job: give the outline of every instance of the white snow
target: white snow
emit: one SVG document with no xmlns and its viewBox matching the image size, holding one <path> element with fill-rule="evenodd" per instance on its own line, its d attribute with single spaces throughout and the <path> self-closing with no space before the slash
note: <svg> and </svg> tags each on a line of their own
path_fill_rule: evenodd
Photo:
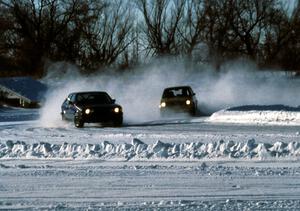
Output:
<svg viewBox="0 0 300 211">
<path fill-rule="evenodd" d="M 300 108 L 294 108 L 281 106 L 277 106 L 272 107 L 272 110 L 268 110 L 271 106 L 260 106 L 258 110 L 256 106 L 243 106 L 245 107 L 232 108 L 219 111 L 211 115 L 208 121 L 214 122 L 231 123 L 255 124 L 261 124 L 292 125 L 300 125 Z M 243 108 L 248 108 L 244 110 Z"/>
<path fill-rule="evenodd" d="M 116 128 L 104 127 L 88 123 L 83 129 L 76 129 L 72 123 L 61 124 L 51 127 L 46 127 L 34 118 L 39 111 L 19 109 L 2 110 L 0 116 L 0 210 L 34 210 L 55 210 L 59 209 L 72 210 L 220 210 L 275 210 L 300 210 L 300 134 L 300 130 L 297 124 L 297 111 L 249 110 L 254 107 L 248 107 L 242 111 L 231 109 L 217 113 L 208 118 L 174 119 L 162 120 L 132 124 L 127 123 L 124 127 Z M 222 116 L 226 113 L 236 113 L 236 119 L 241 119 L 233 124 L 228 119 L 222 123 L 213 119 L 214 115 Z M 248 118 L 247 124 L 242 124 L 243 115 L 250 112 L 257 117 L 255 121 Z M 296 117 L 288 124 L 283 121 L 285 113 Z M 280 124 L 272 120 L 274 112 L 278 112 Z M 270 115 L 258 115 L 265 112 Z"/>
<path fill-rule="evenodd" d="M 287 158 L 297 160 L 300 155 L 300 142 L 294 142 L 287 143 L 281 142 L 275 142 L 274 144 L 264 143 L 258 143 L 253 139 L 249 140 L 245 143 L 230 141 L 226 141 L 221 140 L 217 142 L 204 143 L 200 142 L 182 143 L 166 143 L 159 141 L 153 144 L 147 144 L 137 139 L 133 139 L 132 143 L 114 144 L 107 141 L 97 144 L 83 144 L 73 143 L 51 144 L 46 142 L 42 142 L 31 144 L 27 144 L 22 141 L 12 141 L 10 140 L 0 144 L 0 159 L 49 159 L 89 159 L 112 160 L 121 160 L 126 161 L 130 160 L 149 161 L 155 161 L 159 160 L 164 161 L 168 160 L 170 161 L 211 159 L 215 160 L 220 159 L 253 159 L 266 160 L 282 158 Z"/>
</svg>

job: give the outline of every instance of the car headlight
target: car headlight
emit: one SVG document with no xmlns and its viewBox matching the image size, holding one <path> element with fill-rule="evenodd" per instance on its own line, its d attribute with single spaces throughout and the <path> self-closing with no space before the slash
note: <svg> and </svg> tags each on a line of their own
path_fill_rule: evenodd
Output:
<svg viewBox="0 0 300 211">
<path fill-rule="evenodd" d="M 121 112 L 120 111 L 120 108 L 116 107 L 115 109 L 114 107 L 114 112 L 117 113 Z"/>
<path fill-rule="evenodd" d="M 160 109 L 162 107 L 166 107 L 166 103 L 165 102 L 161 102 L 160 107 L 159 105 Z"/>
<path fill-rule="evenodd" d="M 92 111 L 88 108 L 86 109 L 85 110 L 85 114 L 90 114 L 91 112 Z"/>
<path fill-rule="evenodd" d="M 191 101 L 190 100 L 186 100 L 185 104 L 186 102 L 186 105 L 190 105 L 191 103 Z"/>
</svg>

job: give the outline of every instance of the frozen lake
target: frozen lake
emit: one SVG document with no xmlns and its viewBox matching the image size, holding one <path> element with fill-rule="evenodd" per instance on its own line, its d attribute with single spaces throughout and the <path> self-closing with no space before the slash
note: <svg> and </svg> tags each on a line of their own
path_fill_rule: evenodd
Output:
<svg viewBox="0 0 300 211">
<path fill-rule="evenodd" d="M 181 118 L 138 123 L 126 123 L 124 127 L 118 128 L 103 127 L 88 123 L 84 129 L 76 129 L 72 123 L 59 123 L 55 126 L 47 127 L 38 120 L 38 110 L 6 109 L 1 111 L 0 120 L 0 209 L 57 209 L 62 208 L 74 210 L 89 209 L 176 209 L 247 210 L 267 209 L 276 210 L 300 210 L 300 129 L 299 125 L 275 124 L 248 124 L 213 122 L 206 117 L 187 119 Z"/>
</svg>

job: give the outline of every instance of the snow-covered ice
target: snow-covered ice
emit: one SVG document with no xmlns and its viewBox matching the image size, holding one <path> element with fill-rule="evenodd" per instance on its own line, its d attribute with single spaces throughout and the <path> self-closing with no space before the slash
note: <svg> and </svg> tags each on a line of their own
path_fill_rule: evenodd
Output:
<svg viewBox="0 0 300 211">
<path fill-rule="evenodd" d="M 82 129 L 75 128 L 72 123 L 59 124 L 55 127 L 46 127 L 38 121 L 38 110 L 10 109 L 3 108 L 0 117 L 0 209 L 45 209 L 49 210 L 64 209 L 74 210 L 91 209 L 127 209 L 138 210 L 142 209 L 203 210 L 258 210 L 262 209 L 277 210 L 300 210 L 300 162 L 300 132 L 298 111 L 287 108 L 277 111 L 272 107 L 254 110 L 253 107 L 233 108 L 219 112 L 211 116 L 187 119 L 170 119 L 139 123 L 126 123 L 124 127 L 118 128 L 103 127 L 95 124 L 88 124 Z M 250 112 L 255 118 L 243 117 Z M 287 123 L 285 115 L 292 117 Z M 274 111 L 279 117 L 274 121 Z M 232 121 L 233 115 L 236 121 Z"/>
</svg>

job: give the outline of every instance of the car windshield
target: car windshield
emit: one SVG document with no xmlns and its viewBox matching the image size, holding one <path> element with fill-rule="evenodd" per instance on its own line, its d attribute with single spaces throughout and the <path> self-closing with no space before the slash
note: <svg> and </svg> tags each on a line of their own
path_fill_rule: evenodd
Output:
<svg viewBox="0 0 300 211">
<path fill-rule="evenodd" d="M 191 95 L 190 91 L 186 88 L 175 88 L 173 89 L 166 89 L 163 94 L 163 98 L 167 98 L 180 97 L 184 97 L 191 96 Z"/>
<path fill-rule="evenodd" d="M 105 93 L 81 93 L 83 94 L 78 94 L 76 97 L 76 102 L 79 104 L 110 104 L 112 103 L 112 99 Z"/>
</svg>

